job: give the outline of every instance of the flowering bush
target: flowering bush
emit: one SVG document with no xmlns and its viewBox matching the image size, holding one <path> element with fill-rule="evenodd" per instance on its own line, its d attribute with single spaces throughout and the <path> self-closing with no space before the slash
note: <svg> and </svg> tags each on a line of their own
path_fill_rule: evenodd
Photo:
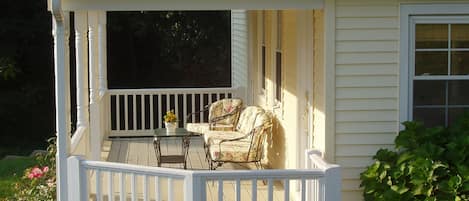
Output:
<svg viewBox="0 0 469 201">
<path fill-rule="evenodd" d="M 45 201 L 49 201 L 56 200 L 56 164 L 55 155 L 56 151 L 55 138 L 48 139 L 49 144 L 46 154 L 38 154 L 36 158 L 38 162 L 38 165 L 31 168 L 26 169 L 24 175 L 20 181 L 15 184 L 15 195 L 14 200 L 25 201 L 34 201 L 38 200 Z"/>
<path fill-rule="evenodd" d="M 169 112 L 168 110 L 164 116 L 164 122 L 175 122 L 177 121 L 177 117 L 175 113 L 174 114 L 174 110 L 169 110 Z"/>
</svg>

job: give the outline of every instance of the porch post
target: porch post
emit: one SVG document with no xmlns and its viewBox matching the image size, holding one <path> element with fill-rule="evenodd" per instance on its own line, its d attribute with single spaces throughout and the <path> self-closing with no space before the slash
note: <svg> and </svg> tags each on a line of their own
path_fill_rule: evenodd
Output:
<svg viewBox="0 0 469 201">
<path fill-rule="evenodd" d="M 102 10 L 98 12 L 98 63 L 98 67 L 99 97 L 101 98 L 99 106 L 99 110 L 101 123 L 99 127 L 100 141 L 102 141 L 103 136 L 107 134 L 110 130 L 110 116 L 106 114 L 110 114 L 110 98 L 106 95 L 108 87 L 107 86 L 107 31 L 106 27 L 107 21 L 107 11 Z"/>
<path fill-rule="evenodd" d="M 56 154 L 57 200 L 67 200 L 68 192 L 67 161 L 70 151 L 71 122 L 70 111 L 70 77 L 69 54 L 69 13 L 67 12 L 55 13 L 54 12 L 53 21 L 54 52 L 55 84 L 56 118 L 56 122 L 57 150 Z"/>
<path fill-rule="evenodd" d="M 102 98 L 104 96 L 107 90 L 107 36 L 106 38 L 107 31 L 106 26 L 107 22 L 106 15 L 106 11 L 99 11 L 98 14 L 98 44 L 99 42 L 98 49 L 98 54 L 99 66 L 98 64 L 99 72 L 98 76 L 99 84 L 99 94 Z"/>
<path fill-rule="evenodd" d="M 88 52 L 87 48 L 88 44 L 87 35 L 87 26 L 88 22 L 87 17 L 87 11 L 75 11 L 75 29 L 76 63 L 76 75 L 77 111 L 77 128 L 81 128 L 80 127 L 88 129 L 89 127 L 89 106 L 88 83 Z M 88 143 L 85 149 L 85 154 L 89 159 L 90 152 Z M 85 135 L 85 139 L 90 137 L 89 135 Z M 88 130 L 84 132 L 90 132 Z"/>
<path fill-rule="evenodd" d="M 98 99 L 99 99 L 98 82 L 98 60 L 99 56 L 98 47 L 98 11 L 88 11 L 88 17 L 89 51 L 89 69 L 90 99 L 90 140 L 89 144 L 91 145 L 91 160 L 100 160 L 101 139 L 100 137 L 101 133 L 99 128 L 101 123 L 100 121 Z"/>
</svg>

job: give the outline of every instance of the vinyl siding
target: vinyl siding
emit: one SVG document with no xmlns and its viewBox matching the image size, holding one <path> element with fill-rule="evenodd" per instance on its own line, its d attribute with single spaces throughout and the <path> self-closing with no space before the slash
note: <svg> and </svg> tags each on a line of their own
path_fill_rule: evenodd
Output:
<svg viewBox="0 0 469 201">
<path fill-rule="evenodd" d="M 335 155 L 336 162 L 343 167 L 342 199 L 348 201 L 363 200 L 362 192 L 359 186 L 360 182 L 359 175 L 365 168 L 373 162 L 372 157 L 379 148 L 393 148 L 393 141 L 398 131 L 399 67 L 399 5 L 397 1 L 381 0 L 353 0 L 336 0 L 336 52 L 335 56 L 336 76 L 336 132 Z"/>
<path fill-rule="evenodd" d="M 400 41 L 400 28 L 399 13 L 401 3 L 420 3 L 424 5 L 432 3 L 448 3 L 447 1 L 411 0 L 335 0 L 335 30 L 336 34 L 335 47 L 335 79 L 336 88 L 335 93 L 336 97 L 335 117 L 336 132 L 335 149 L 335 162 L 342 166 L 343 180 L 342 199 L 348 201 L 363 200 L 362 191 L 359 186 L 360 182 L 359 175 L 368 166 L 373 162 L 372 158 L 379 148 L 393 148 L 394 139 L 399 130 L 399 73 L 400 69 L 399 60 L 400 43 L 405 41 Z"/>
</svg>

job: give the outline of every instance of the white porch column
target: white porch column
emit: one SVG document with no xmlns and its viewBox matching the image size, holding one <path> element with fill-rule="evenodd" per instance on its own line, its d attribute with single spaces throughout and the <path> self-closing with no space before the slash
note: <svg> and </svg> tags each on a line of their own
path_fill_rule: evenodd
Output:
<svg viewBox="0 0 469 201">
<path fill-rule="evenodd" d="M 55 13 L 53 17 L 54 54 L 55 82 L 56 120 L 56 131 L 57 141 L 56 166 L 57 170 L 56 174 L 57 178 L 57 200 L 68 200 L 68 191 L 67 158 L 70 152 L 71 121 L 70 110 L 70 82 L 69 49 L 69 13 L 64 11 L 63 15 Z"/>
<path fill-rule="evenodd" d="M 99 94 L 101 97 L 104 96 L 107 90 L 107 35 L 107 31 L 106 27 L 107 23 L 106 15 L 106 11 L 99 11 L 98 14 L 98 44 L 99 42 L 98 49 L 98 67 L 99 71 L 98 75 L 99 85 Z"/>
<path fill-rule="evenodd" d="M 88 22 L 89 56 L 89 73 L 90 95 L 90 132 L 91 158 L 93 160 L 100 160 L 101 144 L 101 134 L 100 127 L 101 125 L 98 100 L 99 102 L 98 79 L 98 67 L 99 63 L 98 40 L 98 11 L 88 11 Z"/>
<path fill-rule="evenodd" d="M 77 128 L 84 128 L 86 129 L 85 133 L 89 133 L 89 106 L 88 83 L 88 47 L 87 26 L 88 22 L 87 17 L 87 11 L 75 11 L 75 38 L 76 60 L 76 76 L 77 112 Z M 85 142 L 85 152 L 86 158 L 90 158 L 90 151 L 89 144 Z M 89 137 L 89 134 L 85 134 L 84 138 L 86 141 Z"/>
<path fill-rule="evenodd" d="M 101 122 L 100 127 L 100 142 L 103 138 L 110 130 L 110 116 L 107 114 L 110 114 L 110 98 L 106 94 L 108 88 L 107 85 L 107 28 L 106 30 L 107 22 L 107 12 L 103 10 L 98 12 L 98 63 L 99 63 L 98 67 L 99 97 L 101 98 L 99 111 L 100 113 L 100 118 Z"/>
<path fill-rule="evenodd" d="M 88 22 L 87 17 L 87 11 L 75 11 L 75 29 L 76 63 L 76 69 L 77 107 L 77 127 L 88 127 L 89 123 L 89 107 L 88 84 L 88 52 L 87 48 L 88 44 L 87 31 L 87 26 Z"/>
</svg>

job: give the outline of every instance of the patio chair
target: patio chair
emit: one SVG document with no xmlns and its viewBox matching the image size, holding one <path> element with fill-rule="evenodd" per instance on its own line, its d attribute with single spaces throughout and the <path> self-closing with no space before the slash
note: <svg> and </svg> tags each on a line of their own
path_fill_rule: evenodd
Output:
<svg viewBox="0 0 469 201">
<path fill-rule="evenodd" d="M 249 106 L 244 109 L 241 114 L 237 125 L 235 131 L 208 131 L 204 133 L 204 137 L 207 159 L 209 164 L 209 168 L 213 170 L 227 162 L 234 163 L 254 163 L 258 169 L 262 169 L 261 159 L 263 158 L 264 144 L 267 136 L 271 133 L 272 121 L 271 114 L 265 111 L 261 108 L 257 106 Z"/>
<path fill-rule="evenodd" d="M 203 110 L 189 114 L 186 121 L 190 121 L 192 115 L 207 111 L 209 112 L 208 123 L 187 123 L 186 128 L 189 131 L 200 133 L 203 133 L 209 130 L 217 130 L 232 131 L 237 123 L 239 116 L 241 110 L 243 106 L 242 100 L 238 98 L 227 98 L 216 101 L 209 105 L 205 106 Z"/>
</svg>

